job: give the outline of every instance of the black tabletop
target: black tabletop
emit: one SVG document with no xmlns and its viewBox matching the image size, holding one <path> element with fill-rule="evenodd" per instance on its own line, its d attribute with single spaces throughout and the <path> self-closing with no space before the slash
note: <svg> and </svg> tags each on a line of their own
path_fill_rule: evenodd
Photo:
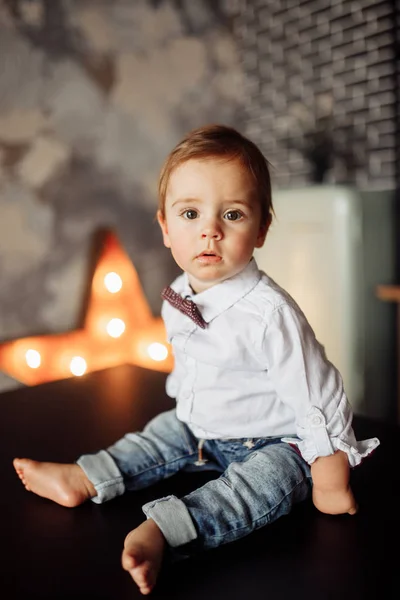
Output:
<svg viewBox="0 0 400 600">
<path fill-rule="evenodd" d="M 74 509 L 65 508 L 26 491 L 14 472 L 11 461 L 15 456 L 62 462 L 73 462 L 81 453 L 99 450 L 128 432 L 140 429 L 154 415 L 174 406 L 164 393 L 165 374 L 129 366 L 123 366 L 84 376 L 0 394 L 0 535 L 2 550 L 0 562 L 0 596 L 8 600 L 37 599 L 76 599 L 119 600 L 143 598 L 128 575 L 119 565 L 124 537 L 145 518 L 140 507 L 149 500 L 172 493 L 179 496 L 203 483 L 210 474 L 182 474 L 140 492 L 130 493 L 102 505 L 89 502 Z M 352 471 L 352 484 L 360 507 L 358 515 L 332 517 L 318 513 L 310 502 L 298 505 L 291 514 L 239 541 L 172 565 L 165 565 L 151 597 L 193 600 L 264 598 L 327 600 L 378 598 L 383 600 L 400 598 L 400 589 L 398 540 L 400 536 L 400 480 L 399 457 L 400 430 L 395 426 L 355 417 L 354 426 L 358 439 L 379 436 L 381 444 L 373 455 Z"/>
</svg>

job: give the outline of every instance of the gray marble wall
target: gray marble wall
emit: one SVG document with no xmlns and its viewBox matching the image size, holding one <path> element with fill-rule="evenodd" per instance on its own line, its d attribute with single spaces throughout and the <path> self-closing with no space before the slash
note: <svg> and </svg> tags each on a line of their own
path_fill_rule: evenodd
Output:
<svg viewBox="0 0 400 600">
<path fill-rule="evenodd" d="M 0 8 L 0 341 L 36 334 L 63 331 L 76 327 L 81 313 L 91 246 L 94 234 L 99 228 L 113 227 L 134 262 L 154 313 L 160 310 L 159 291 L 178 271 L 164 246 L 154 218 L 157 203 L 157 178 L 160 166 L 168 152 L 188 129 L 210 122 L 220 122 L 242 128 L 242 72 L 231 21 L 236 2 L 209 0 L 3 0 Z M 0 373 L 0 391 L 16 385 L 11 379 Z"/>
</svg>

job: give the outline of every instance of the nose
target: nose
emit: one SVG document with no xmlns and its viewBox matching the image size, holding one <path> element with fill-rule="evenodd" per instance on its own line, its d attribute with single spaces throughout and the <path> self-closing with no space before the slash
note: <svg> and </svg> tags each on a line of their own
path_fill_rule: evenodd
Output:
<svg viewBox="0 0 400 600">
<path fill-rule="evenodd" d="M 222 230 L 220 225 L 216 219 L 207 221 L 203 226 L 201 235 L 202 239 L 209 239 L 220 240 L 222 237 Z"/>
</svg>

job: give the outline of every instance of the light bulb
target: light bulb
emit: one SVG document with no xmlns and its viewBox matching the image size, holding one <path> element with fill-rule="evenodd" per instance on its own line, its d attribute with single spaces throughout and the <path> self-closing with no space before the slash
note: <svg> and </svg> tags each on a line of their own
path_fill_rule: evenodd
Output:
<svg viewBox="0 0 400 600">
<path fill-rule="evenodd" d="M 25 354 L 26 363 L 30 368 L 34 369 L 38 368 L 41 364 L 41 356 L 39 352 L 33 349 L 29 349 Z"/>
<path fill-rule="evenodd" d="M 114 272 L 108 272 L 104 278 L 104 283 L 107 289 L 110 293 L 117 293 L 122 287 L 122 280 L 120 276 L 116 273 Z"/>
<path fill-rule="evenodd" d="M 125 330 L 125 325 L 124 321 L 118 318 L 112 318 L 108 323 L 106 328 L 107 332 L 111 337 L 116 338 L 120 337 L 124 332 Z"/>
<path fill-rule="evenodd" d="M 79 356 L 74 356 L 76 357 L 73 357 L 70 363 L 70 370 L 73 375 L 77 376 L 81 376 L 86 372 L 87 366 L 85 359 Z"/>
<path fill-rule="evenodd" d="M 153 360 L 157 361 L 161 361 L 167 358 L 168 354 L 168 350 L 167 350 L 166 346 L 160 343 L 153 343 L 148 346 L 147 351 L 149 355 Z"/>
</svg>

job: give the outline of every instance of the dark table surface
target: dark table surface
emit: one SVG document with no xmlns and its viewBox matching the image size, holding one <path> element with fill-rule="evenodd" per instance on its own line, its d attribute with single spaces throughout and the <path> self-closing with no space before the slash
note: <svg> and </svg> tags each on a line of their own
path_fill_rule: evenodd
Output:
<svg viewBox="0 0 400 600">
<path fill-rule="evenodd" d="M 154 415 L 173 406 L 164 393 L 165 375 L 127 365 L 84 376 L 0 394 L 0 520 L 1 557 L 0 562 L 0 597 L 8 600 L 63 599 L 130 600 L 143 597 L 119 563 L 125 534 L 145 519 L 140 507 L 147 501 L 168 494 L 182 495 L 205 481 L 205 474 L 181 474 L 141 492 L 130 493 L 100 506 L 90 502 L 73 509 L 65 508 L 26 491 L 14 472 L 11 461 L 15 456 L 72 463 L 81 453 L 95 451 L 113 442 L 126 432 L 139 429 Z M 382 443 L 372 456 L 352 471 L 352 483 L 360 508 L 356 516 L 329 516 L 318 513 L 310 502 L 297 506 L 290 515 L 236 542 L 187 560 L 164 567 L 152 597 L 196 600 L 266 598 L 326 600 L 378 598 L 383 600 L 400 598 L 400 555 L 398 551 L 400 535 L 400 486 L 399 449 L 400 431 L 397 426 L 355 417 L 354 426 L 358 438 L 378 436 Z"/>
</svg>

